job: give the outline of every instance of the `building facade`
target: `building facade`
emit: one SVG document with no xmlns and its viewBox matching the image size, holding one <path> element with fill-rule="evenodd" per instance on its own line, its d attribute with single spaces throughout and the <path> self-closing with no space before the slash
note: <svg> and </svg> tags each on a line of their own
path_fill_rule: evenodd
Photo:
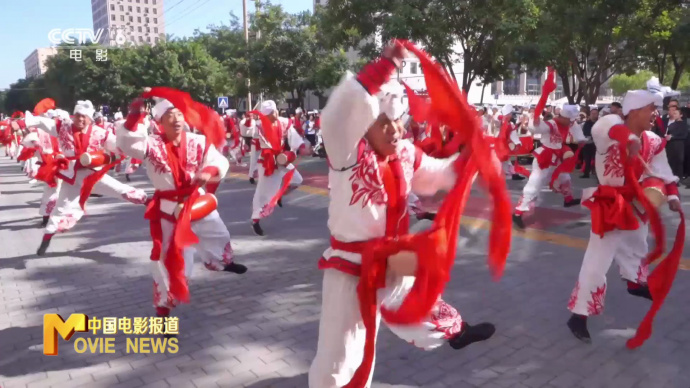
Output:
<svg viewBox="0 0 690 388">
<path fill-rule="evenodd" d="M 104 29 L 104 33 L 101 43 L 109 46 L 138 45 L 145 44 L 154 45 L 165 37 L 164 0 L 91 0 L 92 8 L 93 26 L 94 30 Z"/>
<path fill-rule="evenodd" d="M 33 51 L 24 61 L 26 78 L 32 78 L 40 76 L 46 72 L 46 60 L 53 55 L 57 54 L 57 49 L 53 47 L 47 48 L 39 48 Z"/>
</svg>

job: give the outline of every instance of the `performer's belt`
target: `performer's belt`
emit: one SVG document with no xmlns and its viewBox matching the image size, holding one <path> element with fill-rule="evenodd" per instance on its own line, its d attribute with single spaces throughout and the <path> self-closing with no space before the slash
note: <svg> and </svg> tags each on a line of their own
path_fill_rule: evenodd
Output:
<svg viewBox="0 0 690 388">
<path fill-rule="evenodd" d="M 336 256 L 334 256 L 327 259 L 321 258 L 318 263 L 319 270 L 332 269 L 354 276 L 359 277 L 361 274 L 361 265 Z M 334 250 L 338 250 L 351 253 L 359 254 L 363 253 L 367 245 L 374 243 L 379 240 L 356 242 L 341 242 L 331 235 L 331 248 Z"/>
<path fill-rule="evenodd" d="M 633 188 L 626 185 L 618 187 L 600 185 L 592 195 L 591 200 L 584 201 L 583 205 L 590 209 L 592 222 L 592 232 L 602 237 L 608 232 L 618 229 L 621 230 L 635 230 L 639 228 L 639 221 L 632 203 L 635 198 L 635 192 Z"/>
<path fill-rule="evenodd" d="M 570 149 L 561 148 L 559 149 L 554 149 L 543 146 L 540 147 L 541 151 L 538 153 L 534 152 L 534 156 L 537 160 L 540 169 L 546 169 L 551 166 L 563 159 L 563 155 L 566 151 L 570 151 Z M 556 156 L 554 161 L 554 155 Z"/>
</svg>

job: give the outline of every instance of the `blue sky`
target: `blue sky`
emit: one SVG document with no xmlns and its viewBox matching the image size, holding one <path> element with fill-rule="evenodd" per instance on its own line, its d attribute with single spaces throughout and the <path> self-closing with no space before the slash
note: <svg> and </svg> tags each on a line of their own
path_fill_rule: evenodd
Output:
<svg viewBox="0 0 690 388">
<path fill-rule="evenodd" d="M 31 6 L 27 8 L 27 2 L 16 0 L 0 0 L 2 10 L 3 20 L 0 24 L 0 90 L 8 88 L 10 84 L 25 76 L 24 59 L 35 49 L 41 47 L 49 47 L 48 32 L 55 28 L 92 28 L 91 0 L 31 0 Z M 191 35 L 196 28 L 204 30 L 209 24 L 220 24 L 228 20 L 230 11 L 241 17 L 242 11 L 242 0 L 161 0 L 165 2 L 166 32 L 181 37 Z M 313 0 L 272 0 L 272 4 L 281 4 L 288 12 L 296 12 L 313 9 Z M 253 0 L 248 0 L 250 13 L 253 10 Z"/>
</svg>

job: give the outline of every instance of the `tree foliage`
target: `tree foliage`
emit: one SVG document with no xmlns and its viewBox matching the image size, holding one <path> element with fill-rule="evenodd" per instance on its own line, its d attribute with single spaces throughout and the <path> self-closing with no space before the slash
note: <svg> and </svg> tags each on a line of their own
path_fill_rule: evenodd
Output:
<svg viewBox="0 0 690 388">
<path fill-rule="evenodd" d="M 126 109 L 128 103 L 147 86 L 168 86 L 187 91 L 194 99 L 212 105 L 218 96 L 244 96 L 248 92 L 247 79 L 251 78 L 251 93 L 263 93 L 282 102 L 286 93 L 293 93 L 293 105 L 298 105 L 309 89 L 321 94 L 336 83 L 349 65 L 342 50 L 326 49 L 319 30 L 318 17 L 310 13 L 288 14 L 281 6 L 268 3 L 258 3 L 258 12 L 251 15 L 251 38 L 249 46 L 245 41 L 243 29 L 235 15 L 230 15 L 228 24 L 209 27 L 206 32 L 197 30 L 192 37 L 184 39 L 167 39 L 154 46 L 143 45 L 124 49 L 107 49 L 107 61 L 96 61 L 96 47 L 82 48 L 82 61 L 70 59 L 70 46 L 59 46 L 58 54 L 48 59 L 46 73 L 40 78 L 19 81 L 11 86 L 0 109 L 9 112 L 16 110 L 30 110 L 41 98 L 52 97 L 61 108 L 70 109 L 78 99 L 89 99 L 96 105 L 109 105 L 112 110 Z"/>
<path fill-rule="evenodd" d="M 457 81 L 465 91 L 469 91 L 474 81 L 478 79 L 490 82 L 504 78 L 511 72 L 508 66 L 521 61 L 519 48 L 526 44 L 525 37 L 537 26 L 539 11 L 534 0 L 331 0 L 328 4 L 325 21 L 334 27 L 329 42 L 343 41 L 367 51 L 392 38 L 404 38 L 418 43 L 447 68 L 453 77 L 462 77 Z M 453 68 L 457 63 L 463 63 L 463 72 L 459 75 L 454 73 Z"/>
</svg>

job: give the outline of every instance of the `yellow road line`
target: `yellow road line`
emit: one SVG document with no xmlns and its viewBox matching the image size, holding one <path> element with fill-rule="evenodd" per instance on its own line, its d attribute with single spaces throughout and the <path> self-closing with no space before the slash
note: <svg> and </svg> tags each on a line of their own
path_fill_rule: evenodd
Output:
<svg viewBox="0 0 690 388">
<path fill-rule="evenodd" d="M 550 243 L 553 244 L 582 250 L 586 249 L 589 240 L 576 237 L 530 228 L 523 229 L 513 228 L 513 235 L 525 239 Z M 491 226 L 491 222 L 485 219 L 466 216 L 463 216 L 461 220 L 462 225 L 473 230 L 481 229 L 485 230 L 489 230 Z M 300 185 L 297 190 L 310 194 L 324 196 L 328 196 L 329 190 L 312 186 Z M 690 270 L 690 259 L 681 259 L 680 269 L 686 270 Z M 237 179 L 248 179 L 248 175 L 239 173 L 231 173 L 227 176 Z"/>
</svg>

